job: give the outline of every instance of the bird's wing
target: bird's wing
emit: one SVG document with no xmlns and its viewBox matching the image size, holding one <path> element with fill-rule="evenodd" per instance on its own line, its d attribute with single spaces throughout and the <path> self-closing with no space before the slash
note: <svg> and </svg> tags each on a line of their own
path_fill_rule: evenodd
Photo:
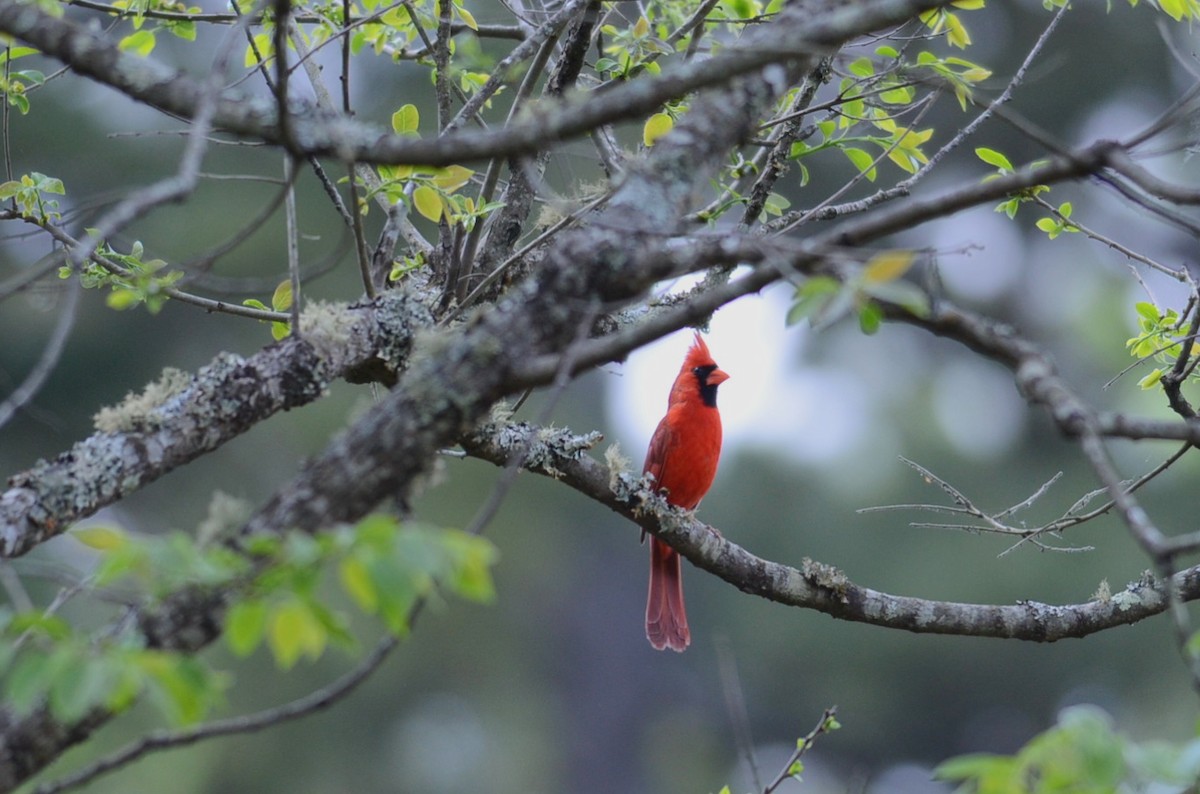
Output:
<svg viewBox="0 0 1200 794">
<path fill-rule="evenodd" d="M 665 416 L 657 427 L 651 439 L 643 468 L 643 473 L 650 473 L 654 478 L 657 487 L 661 487 L 664 480 L 669 451 L 675 444 L 676 432 Z"/>
</svg>

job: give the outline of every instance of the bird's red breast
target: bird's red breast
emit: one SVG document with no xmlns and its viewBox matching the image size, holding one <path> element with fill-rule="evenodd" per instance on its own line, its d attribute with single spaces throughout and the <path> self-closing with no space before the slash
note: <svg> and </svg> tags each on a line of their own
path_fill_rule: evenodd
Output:
<svg viewBox="0 0 1200 794">
<path fill-rule="evenodd" d="M 659 489 L 665 490 L 668 503 L 687 509 L 694 509 L 710 488 L 716 473 L 722 440 L 721 420 L 716 405 L 716 388 L 730 376 L 718 368 L 702 338 L 697 334 L 671 389 L 667 413 L 656 428 L 649 446 L 643 470 L 652 474 Z"/>
</svg>

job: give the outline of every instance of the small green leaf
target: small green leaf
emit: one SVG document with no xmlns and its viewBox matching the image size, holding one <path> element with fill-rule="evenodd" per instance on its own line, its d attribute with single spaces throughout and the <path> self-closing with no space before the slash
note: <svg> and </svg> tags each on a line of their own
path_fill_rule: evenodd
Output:
<svg viewBox="0 0 1200 794">
<path fill-rule="evenodd" d="M 90 526 L 73 529 L 70 533 L 77 540 L 91 548 L 101 551 L 111 551 L 122 547 L 128 542 L 128 538 L 124 531 L 117 527 L 107 526 Z"/>
<path fill-rule="evenodd" d="M 932 772 L 936 780 L 963 781 L 974 779 L 1003 779 L 1014 772 L 1019 768 L 1017 759 L 997 755 L 979 753 L 952 758 L 938 765 Z"/>
<path fill-rule="evenodd" d="M 26 650 L 18 658 L 15 664 L 8 670 L 4 680 L 4 699 L 6 704 L 17 716 L 25 716 L 32 712 L 43 697 L 54 676 L 54 671 L 45 654 L 37 651 Z"/>
<path fill-rule="evenodd" d="M 831 300 L 843 288 L 839 281 L 827 276 L 813 276 L 797 289 L 795 302 L 787 313 L 785 322 L 788 327 L 794 325 L 805 319 L 818 315 Z"/>
<path fill-rule="evenodd" d="M 1141 389 L 1146 390 L 1152 389 L 1159 384 L 1164 373 L 1161 368 L 1156 368 L 1137 382 Z"/>
<path fill-rule="evenodd" d="M 338 570 L 339 578 L 343 587 L 362 611 L 372 614 L 379 608 L 379 598 L 368 568 L 358 556 L 348 556 L 341 561 Z"/>
<path fill-rule="evenodd" d="M 278 312 L 284 312 L 291 308 L 293 301 L 293 290 L 291 280 L 283 280 L 274 290 L 271 303 L 273 309 Z"/>
<path fill-rule="evenodd" d="M 326 631 L 314 617 L 310 609 L 299 599 L 293 598 L 276 605 L 270 616 L 267 640 L 279 667 L 286 670 L 291 668 L 303 653 L 312 658 L 318 657 L 324 649 L 325 641 L 327 637 Z"/>
<path fill-rule="evenodd" d="M 1003 154 L 995 150 L 984 147 L 976 147 L 975 152 L 976 156 L 982 161 L 999 169 L 1011 172 L 1015 170 L 1010 160 Z"/>
<path fill-rule="evenodd" d="M 431 221 L 438 222 L 442 217 L 444 210 L 442 198 L 435 189 L 427 185 L 422 185 L 415 189 L 413 195 L 413 204 L 420 214 Z"/>
<path fill-rule="evenodd" d="M 433 176 L 432 181 L 434 185 L 447 193 L 453 193 L 467 183 L 475 172 L 460 165 L 451 165 L 441 170 Z"/>
<path fill-rule="evenodd" d="M 271 34 L 267 33 L 259 33 L 254 35 L 252 44 L 248 44 L 243 65 L 248 68 L 253 67 L 259 64 L 261 60 L 265 60 L 270 58 L 273 52 L 273 42 Z"/>
<path fill-rule="evenodd" d="M 669 114 L 660 112 L 653 115 L 645 122 L 643 129 L 643 144 L 648 147 L 653 146 L 656 140 L 670 132 L 674 125 L 674 121 Z"/>
<path fill-rule="evenodd" d="M 874 164 L 874 159 L 867 151 L 854 147 L 842 147 L 841 150 L 854 165 L 869 181 L 874 182 L 877 175 L 877 170 Z"/>
<path fill-rule="evenodd" d="M 418 130 L 420 119 L 419 112 L 415 105 L 411 104 L 406 104 L 392 114 L 392 127 L 395 132 L 400 135 L 419 135 Z"/>
<path fill-rule="evenodd" d="M 74 722 L 83 717 L 91 707 L 103 702 L 112 683 L 112 678 L 105 667 L 96 660 L 89 659 L 85 656 L 78 655 L 71 649 L 72 657 L 57 674 L 49 690 L 49 702 L 52 710 L 56 717 L 65 722 Z"/>
<path fill-rule="evenodd" d="M 869 77 L 874 75 L 874 65 L 868 58 L 862 57 L 857 59 L 849 65 L 849 71 L 854 74 L 861 77 Z"/>
<path fill-rule="evenodd" d="M 264 634 L 267 617 L 267 606 L 263 601 L 256 599 L 236 603 L 229 610 L 225 624 L 225 634 L 227 643 L 234 654 L 240 657 L 248 656 L 259 646 Z"/>
<path fill-rule="evenodd" d="M 859 319 L 860 329 L 866 334 L 870 335 L 876 333 L 881 325 L 883 317 L 883 312 L 879 304 L 874 301 L 868 301 L 863 305 L 859 311 Z"/>
<path fill-rule="evenodd" d="M 153 51 L 156 42 L 154 32 L 149 29 L 141 29 L 123 38 L 119 43 L 119 49 L 123 51 L 130 51 L 141 56 L 147 56 Z"/>
<path fill-rule="evenodd" d="M 141 298 L 138 293 L 127 289 L 116 289 L 109 294 L 106 298 L 106 304 L 111 308 L 118 311 L 130 308 L 140 302 Z"/>
<path fill-rule="evenodd" d="M 471 30 L 478 31 L 478 24 L 472 14 L 465 9 L 456 5 L 454 11 Z"/>
<path fill-rule="evenodd" d="M 1147 302 L 1139 302 L 1135 304 L 1135 309 L 1139 315 L 1156 324 L 1157 324 L 1161 316 L 1159 310 L 1153 303 Z"/>
</svg>

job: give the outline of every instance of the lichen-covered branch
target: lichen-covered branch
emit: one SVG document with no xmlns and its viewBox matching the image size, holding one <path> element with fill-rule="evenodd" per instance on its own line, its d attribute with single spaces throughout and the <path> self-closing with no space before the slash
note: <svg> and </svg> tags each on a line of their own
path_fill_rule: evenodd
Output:
<svg viewBox="0 0 1200 794">
<path fill-rule="evenodd" d="M 525 463 L 527 469 L 552 478 L 603 504 L 674 547 L 698 567 L 746 592 L 781 604 L 817 610 L 837 618 L 920 633 L 991 637 L 1043 642 L 1087 636 L 1117 626 L 1134 623 L 1166 611 L 1169 601 L 1164 583 L 1148 575 L 1110 596 L 1072 605 L 1050 605 L 1026 600 L 1010 606 L 948 602 L 889 594 L 858 585 L 834 567 L 806 559 L 798 568 L 760 558 L 725 537 L 694 517 L 670 507 L 630 472 L 619 472 L 579 451 L 583 444 L 566 432 L 548 435 L 543 429 L 523 424 L 485 424 L 462 439 L 468 454 L 504 467 L 526 444 L 539 452 Z M 1174 576 L 1174 584 L 1184 601 L 1200 598 L 1200 568 L 1190 568 Z"/>
<path fill-rule="evenodd" d="M 378 126 L 359 122 L 337 115 L 299 109 L 288 119 L 288 136 L 283 136 L 274 102 L 229 91 L 218 99 L 213 127 L 288 147 L 294 154 L 337 157 L 347 162 L 445 165 L 537 152 L 550 143 L 584 134 L 604 124 L 635 118 L 655 111 L 663 102 L 758 71 L 767 65 L 813 55 L 856 35 L 902 22 L 923 10 L 948 4 L 949 0 L 876 0 L 852 4 L 817 2 L 792 4 L 770 24 L 713 59 L 692 61 L 655 78 L 638 79 L 597 95 L 583 95 L 533 108 L 518 122 L 493 131 L 464 132 L 424 139 L 394 135 Z M 203 89 L 198 81 L 152 60 L 121 52 L 115 43 L 68 20 L 54 18 L 33 5 L 0 3 L 0 31 L 23 41 L 70 66 L 74 71 L 115 89 L 136 100 L 184 118 L 192 118 L 201 103 Z"/>
<path fill-rule="evenodd" d="M 376 302 L 352 308 L 317 305 L 303 317 L 301 333 L 245 358 L 225 352 L 191 376 L 175 371 L 142 394 L 97 415 L 100 432 L 75 444 L 70 450 L 10 477 L 7 490 L 0 494 L 0 558 L 20 556 L 77 521 L 118 500 L 201 455 L 214 450 L 274 414 L 316 400 L 334 380 L 370 368 L 389 370 L 393 379 L 411 347 L 414 330 L 431 325 L 432 317 L 419 299 L 396 290 Z"/>
</svg>

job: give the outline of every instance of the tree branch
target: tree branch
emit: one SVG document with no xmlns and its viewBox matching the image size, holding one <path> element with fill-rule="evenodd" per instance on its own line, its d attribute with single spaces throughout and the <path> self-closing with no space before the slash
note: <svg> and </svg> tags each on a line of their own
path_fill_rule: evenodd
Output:
<svg viewBox="0 0 1200 794">
<path fill-rule="evenodd" d="M 692 516 L 669 506 L 641 480 L 628 473 L 616 472 L 592 458 L 574 451 L 569 435 L 544 437 L 547 431 L 525 424 L 485 425 L 463 438 L 463 447 L 472 456 L 504 467 L 526 443 L 539 454 L 530 454 L 524 465 L 530 471 L 553 478 L 618 513 L 669 544 L 699 568 L 713 574 L 742 591 L 784 605 L 814 609 L 836 618 L 919 633 L 1000 638 L 1045 642 L 1082 637 L 1117 626 L 1134 623 L 1165 611 L 1169 603 L 1165 583 L 1147 575 L 1106 599 L 1068 605 L 1050 605 L 1026 600 L 1013 605 L 967 604 L 893 595 L 855 584 L 838 569 L 806 558 L 800 569 L 759 558 Z M 1200 598 L 1200 570 L 1199 566 L 1177 573 L 1172 581 L 1185 601 Z"/>
</svg>

